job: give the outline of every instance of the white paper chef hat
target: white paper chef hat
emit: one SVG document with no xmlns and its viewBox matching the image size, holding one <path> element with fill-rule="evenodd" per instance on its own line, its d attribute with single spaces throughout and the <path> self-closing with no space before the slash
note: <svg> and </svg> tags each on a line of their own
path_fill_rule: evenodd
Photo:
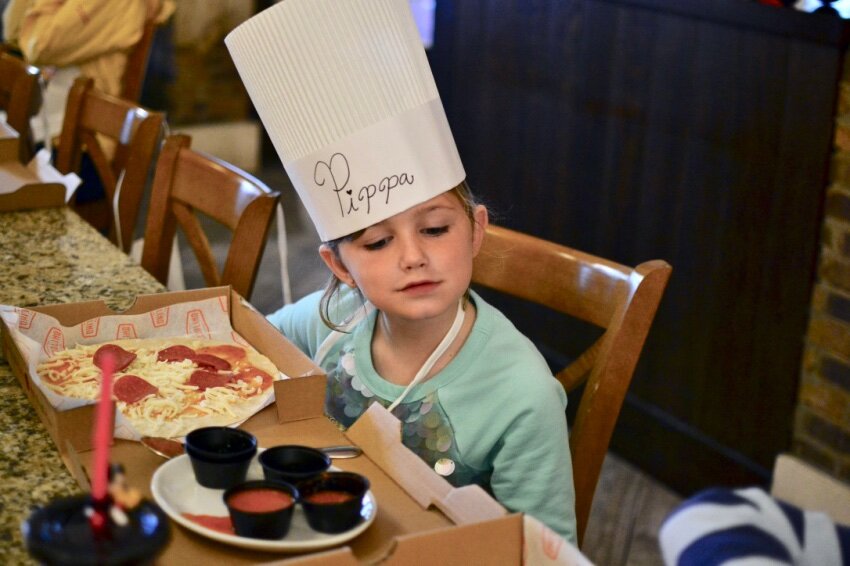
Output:
<svg viewBox="0 0 850 566">
<path fill-rule="evenodd" d="M 248 92 L 292 182 L 309 213 L 323 242 L 348 235 L 443 193 L 463 181 L 465 174 L 407 0 L 283 0 L 235 28 L 224 40 Z"/>
</svg>

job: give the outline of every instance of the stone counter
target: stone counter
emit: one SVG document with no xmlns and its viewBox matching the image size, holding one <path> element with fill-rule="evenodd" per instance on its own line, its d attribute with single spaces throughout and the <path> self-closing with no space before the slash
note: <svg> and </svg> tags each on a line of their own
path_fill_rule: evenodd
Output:
<svg viewBox="0 0 850 566">
<path fill-rule="evenodd" d="M 116 311 L 130 306 L 138 294 L 162 292 L 164 287 L 65 206 L 13 213 L 0 213 L 0 305 L 29 306 L 95 300 L 102 300 Z M 32 564 L 24 548 L 20 527 L 33 505 L 43 504 L 52 498 L 79 492 L 79 488 L 65 467 L 52 440 L 34 411 L 6 361 L 0 358 L 0 470 L 3 476 L 0 491 L 0 560 L 4 564 Z"/>
</svg>

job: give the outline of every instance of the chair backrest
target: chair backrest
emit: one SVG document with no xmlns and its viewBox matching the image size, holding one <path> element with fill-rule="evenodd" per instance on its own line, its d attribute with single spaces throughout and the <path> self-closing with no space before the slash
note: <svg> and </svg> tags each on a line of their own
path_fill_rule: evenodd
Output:
<svg viewBox="0 0 850 566">
<path fill-rule="evenodd" d="M 129 52 L 122 80 L 122 89 L 120 95 L 123 99 L 135 102 L 139 101 L 145 78 L 152 45 L 155 33 L 158 26 L 156 22 L 150 20 L 145 23 L 142 36 Z"/>
<path fill-rule="evenodd" d="M 20 161 L 25 163 L 32 157 L 34 150 L 34 142 L 30 126 L 30 118 L 39 112 L 42 101 L 42 96 L 39 84 L 39 69 L 26 63 L 19 58 L 0 50 L 0 108 L 7 113 L 6 123 L 16 130 L 20 136 L 19 155 Z"/>
<path fill-rule="evenodd" d="M 247 300 L 251 295 L 274 211 L 280 196 L 259 180 L 233 165 L 209 155 L 190 149 L 191 139 L 188 135 L 174 135 L 167 137 L 159 157 L 153 183 L 141 265 L 165 285 L 167 281 L 172 245 L 179 224 L 196 257 L 207 286 L 230 285 Z M 233 234 L 223 268 L 219 271 L 207 237 L 196 213 L 201 213 L 228 228 Z"/>
<path fill-rule="evenodd" d="M 578 540 L 582 541 L 603 461 L 637 362 L 671 272 L 671 266 L 661 260 L 648 261 L 633 268 L 528 235 L 491 225 L 487 229 L 482 249 L 474 263 L 473 284 L 541 305 L 604 329 L 602 335 L 585 351 L 555 376 L 569 392 L 585 384 L 571 429 L 569 441 L 573 464 Z"/>
<path fill-rule="evenodd" d="M 162 113 L 147 110 L 135 103 L 94 90 L 92 78 L 79 77 L 75 81 L 68 95 L 62 130 L 54 166 L 63 173 L 80 171 L 83 152 L 87 153 L 93 164 L 105 194 L 105 200 L 96 202 L 97 208 L 74 205 L 84 218 L 100 229 L 109 229 L 109 238 L 126 252 L 130 249 L 133 232 L 138 219 L 140 205 L 151 174 L 161 140 L 164 117 Z M 121 179 L 117 220 L 112 205 L 119 180 Z"/>
</svg>

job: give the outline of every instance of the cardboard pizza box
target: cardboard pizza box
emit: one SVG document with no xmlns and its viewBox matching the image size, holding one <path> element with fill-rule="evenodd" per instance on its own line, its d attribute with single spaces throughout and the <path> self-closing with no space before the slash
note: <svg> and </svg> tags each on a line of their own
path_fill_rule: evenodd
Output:
<svg viewBox="0 0 850 566">
<path fill-rule="evenodd" d="M 19 135 L 16 130 L 3 121 L 0 121 L 0 163 L 11 161 L 17 161 L 19 156 Z"/>
<path fill-rule="evenodd" d="M 69 200 L 79 183 L 79 178 L 74 174 L 62 176 L 49 164 L 50 155 L 44 149 L 29 165 L 19 162 L 19 133 L 4 122 L 0 120 L 0 212 L 4 212 L 49 207 L 62 206 Z"/>
<path fill-rule="evenodd" d="M 131 315 L 150 313 L 175 304 L 214 298 L 218 298 L 226 303 L 232 327 L 257 349 L 267 355 L 282 372 L 291 377 L 322 373 L 309 359 L 271 327 L 256 310 L 228 287 L 214 288 L 139 296 L 131 307 L 125 310 L 122 314 Z M 94 405 L 85 405 L 74 409 L 59 411 L 52 406 L 42 391 L 30 380 L 25 359 L 18 349 L 4 320 L 2 342 L 6 359 L 28 396 L 34 408 L 62 452 L 70 445 L 77 452 L 90 450 Z M 35 307 L 27 310 L 52 316 L 64 327 L 71 327 L 98 317 L 117 314 L 102 301 L 47 305 Z"/>
<path fill-rule="evenodd" d="M 262 449 L 281 444 L 300 444 L 317 447 L 352 443 L 364 449 L 362 457 L 334 461 L 335 467 L 363 474 L 369 479 L 378 510 L 374 521 L 362 534 L 340 546 L 302 554 L 285 554 L 246 549 L 211 540 L 172 522 L 172 540 L 156 563 L 169 564 L 217 562 L 231 564 L 352 565 L 366 563 L 399 564 L 425 563 L 446 564 L 492 564 L 521 565 L 530 548 L 546 553 L 548 564 L 589 564 L 576 549 L 558 537 L 536 536 L 530 545 L 528 539 L 530 518 L 509 513 L 478 486 L 453 487 L 401 443 L 400 422 L 376 403 L 345 433 L 323 415 L 326 377 L 318 367 L 276 330 L 261 314 L 228 287 L 215 288 L 140 296 L 126 314 L 140 314 L 181 302 L 219 297 L 228 301 L 232 327 L 291 378 L 274 382 L 276 401 L 240 425 L 255 435 Z M 89 440 L 94 410 L 90 406 L 57 415 L 29 382 L 21 357 L 4 324 L 2 338 L 5 355 L 58 446 L 68 468 L 84 490 L 88 490 L 92 453 Z M 113 445 L 109 460 L 124 464 L 129 482 L 151 499 L 151 478 L 163 460 L 136 442 L 118 439 Z M 65 325 L 75 325 L 92 318 L 113 313 L 101 301 L 45 306 L 32 309 L 56 317 Z M 558 549 L 569 551 L 567 560 L 554 560 Z"/>
<path fill-rule="evenodd" d="M 62 206 L 65 202 L 65 187 L 57 183 L 44 183 L 29 169 L 23 164 L 19 162 L 19 133 L 4 122 L 0 121 L 0 212 L 55 206 Z"/>
</svg>

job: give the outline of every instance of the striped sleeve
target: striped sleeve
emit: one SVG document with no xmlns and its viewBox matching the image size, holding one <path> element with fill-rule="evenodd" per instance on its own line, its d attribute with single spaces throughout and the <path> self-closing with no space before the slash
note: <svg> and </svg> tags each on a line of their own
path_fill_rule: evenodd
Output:
<svg viewBox="0 0 850 566">
<path fill-rule="evenodd" d="M 836 524 L 823 513 L 804 511 L 775 499 L 759 488 L 731 490 L 718 488 L 704 491 L 686 501 L 671 513 L 662 526 L 658 537 L 666 566 L 707 566 L 727 564 L 802 565 L 840 566 L 850 560 L 850 529 Z"/>
</svg>

